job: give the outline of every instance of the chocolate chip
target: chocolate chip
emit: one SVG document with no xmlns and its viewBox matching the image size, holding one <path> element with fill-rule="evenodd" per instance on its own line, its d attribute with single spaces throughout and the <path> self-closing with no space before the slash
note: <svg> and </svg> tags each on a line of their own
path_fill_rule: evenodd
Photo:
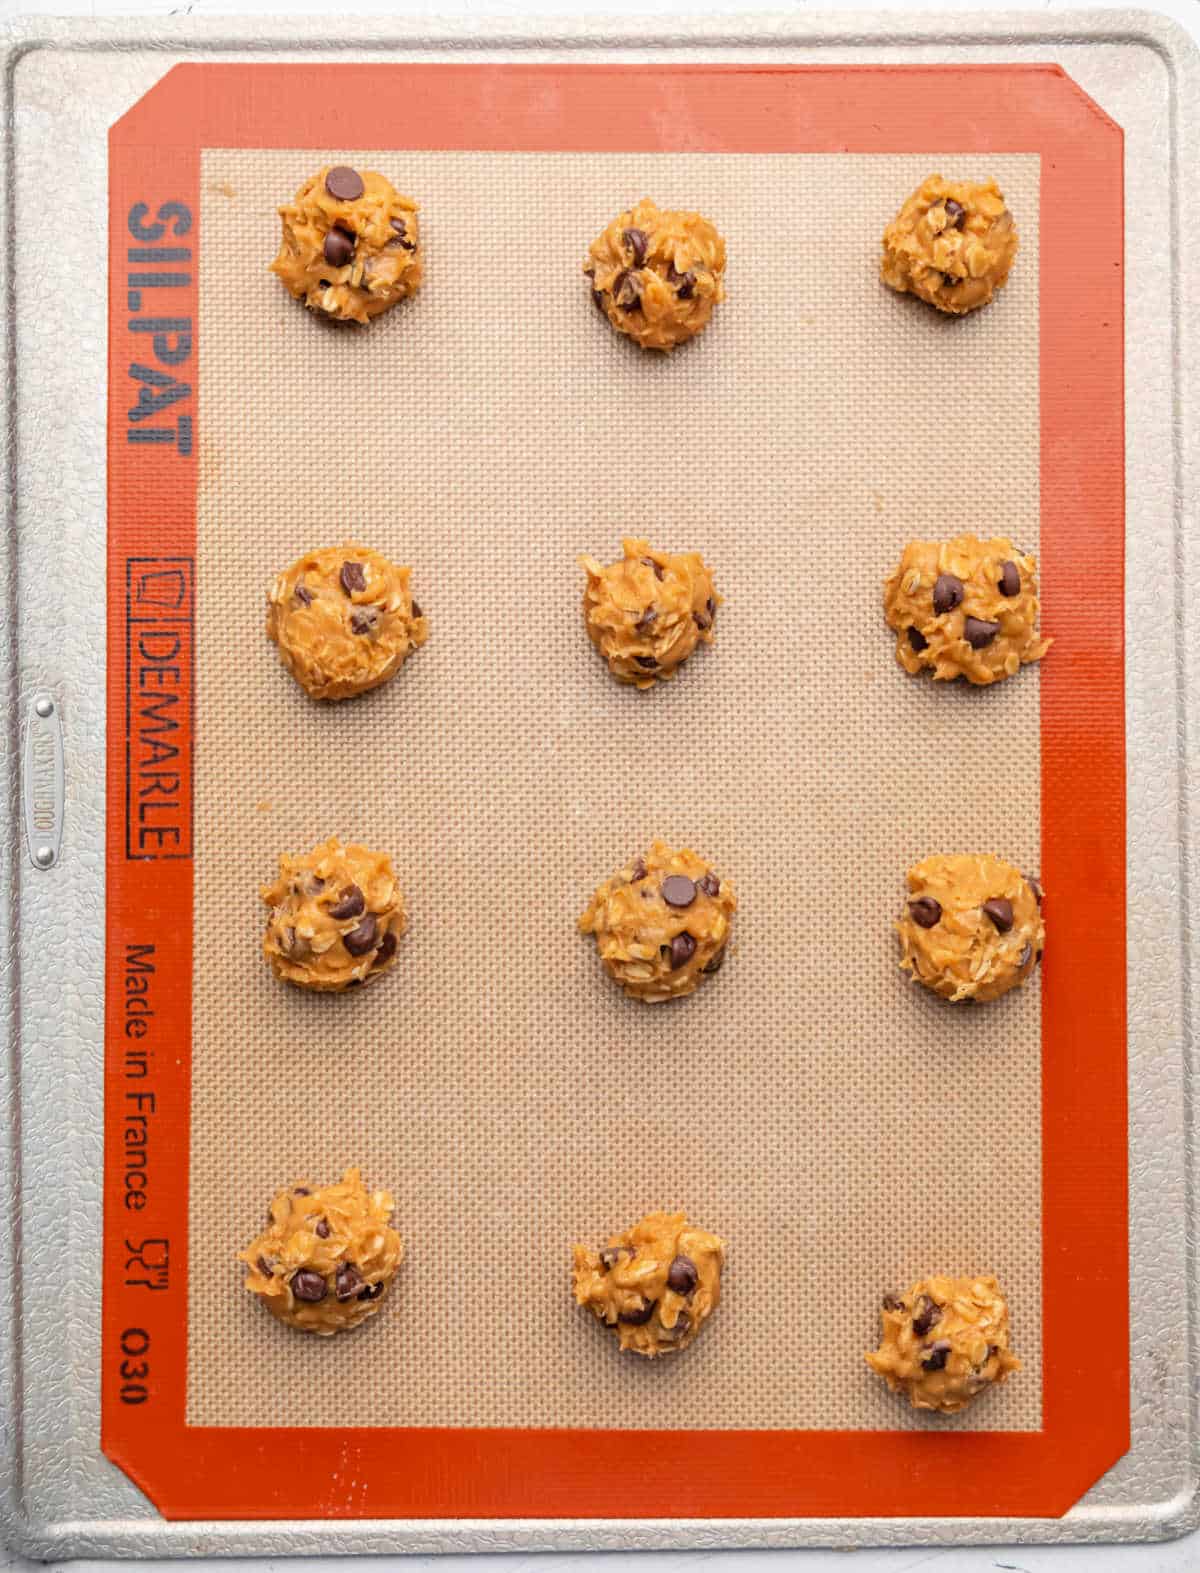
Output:
<svg viewBox="0 0 1200 1573">
<path fill-rule="evenodd" d="M 364 568 L 361 563 L 353 561 L 345 561 L 342 566 L 339 577 L 340 584 L 346 595 L 350 596 L 365 589 L 366 585 L 366 578 Z"/>
<path fill-rule="evenodd" d="M 617 305 L 628 313 L 640 308 L 642 295 L 640 283 L 631 270 L 627 269 L 618 274 L 611 288 L 612 296 Z"/>
<path fill-rule="evenodd" d="M 1033 895 L 1038 906 L 1041 907 L 1043 900 L 1043 891 L 1039 881 L 1036 877 L 1025 875 L 1026 882 Z"/>
<path fill-rule="evenodd" d="M 356 1265 L 352 1262 L 344 1261 L 337 1268 L 335 1278 L 335 1294 L 338 1301 L 345 1301 L 355 1297 L 363 1285 L 363 1279 Z"/>
<path fill-rule="evenodd" d="M 922 1337 L 941 1320 L 941 1308 L 927 1295 L 921 1295 L 914 1309 L 912 1320 L 913 1331 L 917 1336 Z"/>
<path fill-rule="evenodd" d="M 1006 933 L 1010 931 L 1013 926 L 1014 916 L 1011 902 L 1005 898 L 991 898 L 982 905 L 982 912 L 988 917 L 999 932 Z"/>
<path fill-rule="evenodd" d="M 353 201 L 362 196 L 365 189 L 364 183 L 359 173 L 349 166 L 334 166 L 327 173 L 325 180 L 326 191 L 338 201 Z"/>
<path fill-rule="evenodd" d="M 712 899 L 719 894 L 721 886 L 720 878 L 710 871 L 703 876 L 697 883 L 697 888 Z"/>
<path fill-rule="evenodd" d="M 342 936 L 342 941 L 348 953 L 355 957 L 362 956 L 375 947 L 377 932 L 377 920 L 373 914 L 368 913 L 357 926 Z"/>
<path fill-rule="evenodd" d="M 921 896 L 908 901 L 909 912 L 914 922 L 923 929 L 933 928 L 940 920 L 942 915 L 942 905 L 932 896 Z"/>
<path fill-rule="evenodd" d="M 964 624 L 964 636 L 973 649 L 980 650 L 990 645 L 1000 631 L 1000 623 L 983 620 L 968 616 Z"/>
<path fill-rule="evenodd" d="M 1032 958 L 1032 947 L 1027 941 L 1023 946 L 1019 958 L 1019 967 L 1024 968 L 1029 964 Z"/>
<path fill-rule="evenodd" d="M 656 578 L 661 581 L 664 577 L 665 569 L 654 559 L 648 556 L 640 559 L 643 564 L 651 568 Z"/>
<path fill-rule="evenodd" d="M 350 616 L 350 627 L 353 634 L 361 636 L 374 633 L 380 622 L 382 614 L 380 608 L 372 606 L 354 608 Z"/>
<path fill-rule="evenodd" d="M 709 962 L 702 970 L 703 974 L 710 975 L 718 973 L 723 964 L 725 957 L 725 948 L 723 947 L 717 951 Z"/>
<path fill-rule="evenodd" d="M 1019 571 L 1015 563 L 1009 560 L 1002 565 L 998 586 L 1002 594 L 1007 597 L 1015 597 L 1020 593 L 1021 583 Z"/>
<path fill-rule="evenodd" d="M 671 940 L 669 949 L 671 966 L 672 970 L 677 969 L 687 963 L 695 953 L 697 946 L 695 939 L 686 931 L 677 935 Z"/>
<path fill-rule="evenodd" d="M 691 1323 L 691 1318 L 686 1311 L 681 1310 L 673 1327 L 663 1329 L 664 1333 L 673 1340 L 681 1339 L 689 1330 Z"/>
<path fill-rule="evenodd" d="M 635 658 L 636 663 L 643 668 L 649 670 L 656 670 L 658 666 L 658 662 L 654 657 L 638 655 Z"/>
<path fill-rule="evenodd" d="M 691 905 L 696 897 L 696 884 L 686 876 L 675 874 L 663 879 L 661 893 L 664 900 L 671 907 L 682 909 Z"/>
<path fill-rule="evenodd" d="M 715 617 L 716 605 L 714 599 L 710 596 L 706 601 L 706 609 L 710 618 Z"/>
<path fill-rule="evenodd" d="M 294 1298 L 302 1302 L 315 1304 L 323 1300 L 327 1294 L 328 1288 L 324 1275 L 312 1269 L 304 1268 L 297 1271 L 291 1279 L 291 1287 Z"/>
<path fill-rule="evenodd" d="M 941 574 L 936 580 L 933 591 L 933 607 L 935 614 L 941 615 L 951 611 L 962 602 L 965 592 L 962 581 L 952 574 Z"/>
<path fill-rule="evenodd" d="M 999 1351 L 999 1346 L 994 1344 L 989 1344 L 988 1349 L 987 1358 L 990 1359 L 998 1355 Z"/>
<path fill-rule="evenodd" d="M 649 1321 L 654 1311 L 655 1302 L 644 1298 L 640 1306 L 632 1310 L 618 1312 L 618 1320 L 623 1323 L 636 1326 L 643 1325 Z"/>
<path fill-rule="evenodd" d="M 916 627 L 910 625 L 906 631 L 909 643 L 913 651 L 917 653 L 923 652 L 928 646 L 928 640 Z"/>
<path fill-rule="evenodd" d="M 256 1264 L 258 1271 L 265 1277 L 271 1277 L 273 1274 L 273 1268 L 274 1264 L 260 1254 L 257 1259 Z"/>
<path fill-rule="evenodd" d="M 939 1340 L 929 1347 L 921 1361 L 923 1369 L 930 1371 L 939 1371 L 945 1368 L 952 1345 L 947 1340 Z"/>
<path fill-rule="evenodd" d="M 592 289 L 591 296 L 594 305 L 602 312 L 606 312 L 606 301 L 604 293 L 600 290 Z"/>
<path fill-rule="evenodd" d="M 419 604 L 414 600 L 411 601 L 411 615 L 415 618 L 420 618 L 424 616 L 423 612 Z"/>
<path fill-rule="evenodd" d="M 310 878 L 308 885 L 308 893 L 313 894 L 319 894 L 325 887 L 325 880 L 315 875 Z"/>
<path fill-rule="evenodd" d="M 314 1230 L 315 1234 L 320 1238 L 325 1239 L 329 1238 L 331 1233 L 331 1227 L 327 1219 L 323 1217 L 316 1222 Z"/>
<path fill-rule="evenodd" d="M 396 934 L 392 931 L 388 931 L 380 942 L 373 961 L 373 966 L 382 966 L 393 957 L 397 948 L 397 941 Z"/>
<path fill-rule="evenodd" d="M 374 1300 L 383 1294 L 386 1285 L 382 1281 L 373 1285 L 368 1284 L 360 1291 L 357 1297 L 360 1302 Z"/>
<path fill-rule="evenodd" d="M 711 626 L 712 617 L 705 613 L 693 613 L 693 620 L 697 628 L 702 632 L 708 630 Z"/>
<path fill-rule="evenodd" d="M 647 874 L 647 867 L 643 859 L 639 857 L 634 862 L 631 869 L 630 882 L 637 882 L 646 878 Z"/>
<path fill-rule="evenodd" d="M 624 230 L 622 238 L 624 245 L 632 251 L 635 267 L 639 268 L 643 266 L 647 254 L 649 241 L 646 232 L 637 227 Z"/>
<path fill-rule="evenodd" d="M 692 299 L 697 280 L 695 272 L 691 270 L 681 273 L 671 264 L 669 268 L 668 276 L 669 280 L 675 287 L 677 298 L 683 300 Z"/>
<path fill-rule="evenodd" d="M 692 1294 L 698 1285 L 699 1275 L 694 1261 L 685 1255 L 677 1255 L 670 1264 L 667 1277 L 667 1285 L 675 1293 L 686 1296 Z"/>
<path fill-rule="evenodd" d="M 961 229 L 965 220 L 965 210 L 962 205 L 953 199 L 946 199 L 944 206 L 948 221 L 954 228 Z"/>
<path fill-rule="evenodd" d="M 904 1303 L 901 1297 L 893 1293 L 889 1292 L 884 1294 L 882 1298 L 882 1309 L 895 1312 L 904 1310 Z"/>
<path fill-rule="evenodd" d="M 656 608 L 652 606 L 643 611 L 635 625 L 635 630 L 640 632 L 649 629 L 657 619 L 658 614 Z"/>
<path fill-rule="evenodd" d="M 297 1196 L 307 1196 L 311 1194 L 311 1190 L 306 1187 L 295 1187 L 293 1190 L 293 1194 Z"/>
<path fill-rule="evenodd" d="M 411 242 L 407 237 L 407 229 L 405 221 L 400 218 L 393 218 L 389 221 L 391 227 L 400 238 L 400 244 L 404 249 L 412 251 L 416 249 L 415 243 Z"/>
<path fill-rule="evenodd" d="M 602 1247 L 598 1253 L 601 1264 L 605 1271 L 611 1270 L 624 1254 L 632 1254 L 630 1247 L 622 1245 Z"/>
<path fill-rule="evenodd" d="M 350 884 L 341 890 L 336 901 L 329 907 L 329 915 L 339 921 L 357 917 L 365 911 L 365 898 L 360 888 L 355 884 Z"/>
<path fill-rule="evenodd" d="M 943 282 L 946 288 L 953 288 L 965 281 L 951 274 L 947 273 L 943 275 Z"/>
<path fill-rule="evenodd" d="M 343 267 L 351 261 L 355 252 L 356 237 L 345 229 L 335 226 L 326 235 L 323 245 L 323 259 L 333 267 Z"/>
<path fill-rule="evenodd" d="M 313 593 L 303 584 L 298 584 L 295 589 L 294 594 L 295 599 L 305 606 L 310 605 L 314 599 Z"/>
</svg>

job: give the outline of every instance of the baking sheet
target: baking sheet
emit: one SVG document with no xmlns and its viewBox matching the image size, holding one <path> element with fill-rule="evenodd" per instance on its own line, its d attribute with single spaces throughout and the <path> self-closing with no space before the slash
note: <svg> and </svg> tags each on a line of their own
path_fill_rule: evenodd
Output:
<svg viewBox="0 0 1200 1573">
<path fill-rule="evenodd" d="M 1140 349 L 1139 354 L 1147 354 L 1157 348 L 1152 332 L 1149 339 L 1140 341 Z M 1147 646 L 1144 642 L 1141 649 L 1137 655 L 1137 659 L 1144 662 L 1150 662 L 1153 657 L 1154 651 L 1153 644 L 1150 648 L 1150 653 L 1148 653 Z M 56 676 L 63 672 L 63 665 L 60 660 L 59 661 L 52 662 L 53 669 L 51 674 Z M 1164 1460 L 1165 1468 L 1169 1469 L 1173 1467 L 1170 1463 L 1170 1449 L 1161 1456 Z M 80 1011 L 79 1015 L 82 1021 L 87 1021 L 87 1006 Z M 1149 458 L 1142 458 L 1139 462 L 1144 466 L 1148 466 L 1148 464 L 1153 464 L 1153 459 Z M 88 808 L 87 799 L 79 806 L 83 813 L 87 813 Z M 42 651 L 41 656 L 42 666 L 42 670 L 46 669 L 46 654 Z M 38 1340 L 35 1339 L 31 1340 L 30 1346 L 35 1350 L 35 1355 L 38 1347 Z M 1162 1261 L 1162 1251 L 1156 1252 L 1160 1264 Z M 1126 126 L 1126 132 L 1129 128 L 1129 120 L 1124 115 Z M 783 1534 L 794 1534 L 794 1531 L 788 1531 L 788 1529 L 783 1529 Z M 1169 663 L 1163 670 L 1170 670 Z M 819 1534 L 827 1534 L 827 1531 L 819 1531 Z M 370 1541 L 370 1530 L 366 1534 Z M 986 1535 L 986 1526 L 983 1526 L 983 1531 Z M 36 495 L 36 485 L 32 493 Z M 910 1528 L 907 1534 L 911 1535 L 912 1533 Z M 522 1531 L 517 1531 L 517 1534 L 522 1534 Z M 766 1535 L 766 1530 L 760 1533 Z M 592 1534 L 588 1530 L 585 1534 Z M 1158 1147 L 1162 1147 L 1160 1143 Z M 36 1332 L 36 1328 L 32 1330 Z M 1162 1392 L 1160 1388 L 1158 1392 Z M 883 1534 L 880 1538 L 884 1538 Z M 363 1544 L 367 1542 L 359 1542 Z M 878 1529 L 879 1525 L 875 1527 Z"/>
</svg>

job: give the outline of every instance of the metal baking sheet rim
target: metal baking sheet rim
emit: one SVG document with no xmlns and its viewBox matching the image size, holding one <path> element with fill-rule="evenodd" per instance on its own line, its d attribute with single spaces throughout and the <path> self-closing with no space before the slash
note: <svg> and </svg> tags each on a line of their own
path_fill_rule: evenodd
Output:
<svg viewBox="0 0 1200 1573">
<path fill-rule="evenodd" d="M 1170 270 L 1170 374 L 1176 416 L 1169 438 L 1173 496 L 1171 637 L 1158 658 L 1143 657 L 1129 640 L 1129 862 L 1155 886 L 1145 907 L 1130 901 L 1130 1034 L 1131 1206 L 1163 1207 L 1159 1181 L 1138 1162 L 1138 1120 L 1161 1093 L 1148 1074 L 1163 1069 L 1184 1136 L 1182 1163 L 1169 1203 L 1177 1210 L 1184 1273 L 1173 1312 L 1187 1324 L 1184 1400 L 1160 1414 L 1135 1382 L 1133 1448 L 1115 1470 L 1133 1475 L 1169 1431 L 1187 1468 L 1180 1488 L 1164 1500 L 1086 1500 L 1060 1520 L 562 1520 L 263 1522 L 166 1522 L 99 1452 L 95 1405 L 84 1391 L 64 1431 L 61 1416 L 40 1412 L 23 1379 L 27 1364 L 22 1271 L 36 1278 L 40 1245 L 21 1172 L 35 1149 L 31 1117 L 60 1098 L 59 1062 L 36 1052 L 48 1043 L 78 1045 L 84 1072 L 99 1078 L 103 1049 L 81 1000 L 39 993 L 39 928 L 34 897 L 52 895 L 58 930 L 84 937 L 69 958 L 98 959 L 86 937 L 102 911 L 103 730 L 71 737 L 71 695 L 66 696 L 68 827 L 61 864 L 36 869 L 27 853 L 21 780 L 28 713 L 43 691 L 37 654 L 49 620 L 30 589 L 27 554 L 57 541 L 53 518 L 26 526 L 17 490 L 27 474 L 17 440 L 26 384 L 18 351 L 25 328 L 12 307 L 0 320 L 9 387 L 4 436 L 3 627 L 14 658 L 4 662 L 8 727 L 4 759 L 9 834 L 0 840 L 0 868 L 8 898 L 0 907 L 4 1052 L 0 1059 L 0 1196 L 17 1229 L 0 1232 L 0 1436 L 4 1459 L 0 1516 L 7 1543 L 35 1557 L 581 1550 L 945 1544 L 1154 1540 L 1176 1536 L 1200 1525 L 1200 1376 L 1191 1005 L 1200 976 L 1188 926 L 1193 857 L 1188 809 L 1188 745 L 1199 722 L 1200 636 L 1184 614 L 1197 566 L 1186 526 L 1196 510 L 1197 420 L 1188 389 L 1197 371 L 1194 301 L 1189 301 L 1183 260 L 1200 254 L 1200 214 L 1181 210 L 1179 171 L 1199 154 L 1200 55 L 1182 28 L 1152 13 L 1109 11 L 1047 16 L 862 14 L 704 18 L 685 34 L 647 22 L 570 22 L 523 31 L 503 21 L 443 27 L 433 36 L 418 23 L 338 19 L 336 36 L 319 20 L 158 19 L 136 23 L 17 22 L 4 29 L 5 202 L 0 210 L 0 273 L 9 303 L 19 282 L 13 221 L 17 67 L 32 50 L 161 52 L 164 61 L 190 57 L 321 54 L 426 57 L 473 54 L 602 58 L 885 50 L 934 46 L 943 60 L 988 47 L 1043 47 L 1045 59 L 1088 44 L 1141 47 L 1156 54 L 1169 78 Z M 65 1184 L 80 1264 L 95 1275 L 85 1244 L 99 1217 L 98 1131 L 66 1131 L 78 1167 Z M 1132 987 L 1140 950 L 1167 938 L 1179 966 L 1167 1013 Z M 1139 533 L 1132 492 L 1127 529 L 1127 628 L 1145 627 L 1134 605 L 1143 565 L 1152 588 L 1162 561 L 1157 544 Z M 111 1499 L 111 1511 L 41 1514 L 28 1494 L 36 1470 L 58 1471 L 74 1503 Z M 73 806 L 71 768 L 89 748 L 96 754 L 101 804 L 82 791 Z M 1150 1277 L 1158 1252 L 1133 1233 L 1132 1281 Z M 95 1343 L 81 1335 L 81 1389 L 96 1387 Z M 1131 1354 L 1134 1371 L 1154 1358 L 1134 1317 Z M 101 307 L 91 354 L 102 379 L 104 333 Z M 1174 729 L 1162 726 L 1162 692 L 1175 699 Z M 1160 763 L 1164 732 L 1173 741 L 1169 770 Z M 1163 598 L 1152 591 L 1144 604 L 1162 618 Z M 72 1366 L 71 1323 L 67 1319 L 64 1364 Z M 1127 191 L 1136 191 L 1136 167 L 1127 158 Z M 1127 381 L 1136 347 L 1128 335 Z M 22 1028 L 37 1018 L 36 1042 Z"/>
</svg>

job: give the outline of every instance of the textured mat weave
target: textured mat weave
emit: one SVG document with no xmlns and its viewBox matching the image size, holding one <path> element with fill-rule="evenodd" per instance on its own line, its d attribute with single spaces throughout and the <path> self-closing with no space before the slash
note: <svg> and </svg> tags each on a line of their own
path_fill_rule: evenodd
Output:
<svg viewBox="0 0 1200 1573">
<path fill-rule="evenodd" d="M 864 1367 L 881 1293 L 928 1271 L 996 1271 L 1009 1291 L 1023 1375 L 948 1426 L 1036 1430 L 1040 1420 L 1039 1007 L 1036 988 L 985 1007 L 951 1007 L 906 985 L 891 930 L 906 865 L 933 850 L 992 850 L 1036 871 L 1039 845 L 1038 672 L 978 693 L 908 679 L 894 663 L 879 590 L 908 534 L 1009 533 L 1034 548 L 1038 515 L 1037 158 L 396 154 L 336 149 L 349 162 L 380 169 L 421 202 L 427 285 L 416 298 L 363 332 L 315 321 L 265 271 L 279 240 L 275 208 L 331 153 L 208 151 L 203 164 L 196 829 L 189 1420 L 195 1424 L 879 1428 L 919 1425 Z M 350 1161 L 393 1192 L 409 1255 L 386 1311 L 358 1333 L 328 1342 L 289 1334 L 253 1305 L 232 1262 L 279 1182 L 336 1175 Z M 320 708 L 293 686 L 262 633 L 265 586 L 301 550 L 356 536 L 412 567 L 432 636 L 392 686 L 358 701 Z M 684 1004 L 645 1008 L 616 994 L 573 925 L 594 884 L 658 835 L 694 846 L 738 887 L 737 951 L 712 985 Z M 359 995 L 311 999 L 276 984 L 261 959 L 258 890 L 281 850 L 301 850 L 332 833 L 392 852 L 412 920 L 395 973 Z M 730 1242 L 725 1302 L 701 1341 L 679 1359 L 642 1364 L 618 1352 L 569 1299 L 569 1248 L 658 1206 L 680 1205 Z M 641 194 L 708 213 L 728 237 L 728 301 L 703 339 L 667 360 L 638 353 L 593 312 L 578 268 L 591 235 Z M 725 596 L 716 643 L 664 689 L 643 695 L 613 685 L 583 633 L 577 552 L 613 557 L 626 533 L 706 554 Z M 931 169 L 1000 179 L 1022 234 L 1022 257 L 998 305 L 959 323 L 877 284 L 878 235 L 904 195 Z"/>
</svg>

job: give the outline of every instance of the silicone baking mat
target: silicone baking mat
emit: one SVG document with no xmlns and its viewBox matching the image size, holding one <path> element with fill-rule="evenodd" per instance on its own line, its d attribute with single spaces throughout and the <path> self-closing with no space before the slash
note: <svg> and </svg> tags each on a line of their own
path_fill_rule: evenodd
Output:
<svg viewBox="0 0 1200 1573">
<path fill-rule="evenodd" d="M 110 600 L 112 765 L 126 816 L 110 826 L 110 927 L 136 980 L 108 1030 L 124 1096 L 110 1107 L 110 1161 L 136 1196 L 155 1147 L 178 1142 L 156 1267 L 174 1327 L 120 1326 L 128 1367 L 106 1395 L 106 1444 L 168 1514 L 624 1513 L 612 1461 L 658 1440 L 638 1511 L 679 1515 L 897 1511 L 880 1460 L 908 1484 L 956 1466 L 942 1512 L 1061 1512 L 1121 1449 L 1126 1415 L 1123 1290 L 1098 1335 L 1110 1358 L 1081 1449 L 1061 1457 L 1082 1360 L 1065 1328 L 1080 1285 L 1124 1282 L 1122 1119 L 1123 995 L 1120 924 L 1095 932 L 1095 890 L 1121 889 L 1120 415 L 1119 190 L 1099 192 L 1096 249 L 1081 261 L 1056 223 L 1058 180 L 1114 181 L 1121 138 L 1058 71 L 202 67 L 175 71 L 113 134 L 114 367 L 137 401 L 113 412 Z M 878 588 L 910 534 L 1009 533 L 1041 554 L 1049 662 L 990 692 L 935 691 L 894 666 Z M 242 1295 L 231 1259 L 279 1182 L 332 1176 L 351 1160 L 394 1190 L 409 1256 L 385 1313 L 353 1338 L 290 1337 Z M 410 564 L 433 636 L 393 686 L 354 704 L 318 708 L 291 685 L 261 634 L 263 588 L 305 548 L 356 536 Z M 1045 878 L 1051 939 L 1043 984 L 985 1009 L 952 1009 L 904 985 L 889 930 L 907 864 L 933 849 L 995 849 Z M 280 199 L 331 157 L 382 170 L 422 203 L 428 282 L 417 298 L 361 334 L 312 320 L 268 276 Z M 615 995 L 572 923 L 594 883 L 658 834 L 699 847 L 740 890 L 737 952 L 719 981 L 689 1002 L 652 1011 Z M 276 858 L 335 832 L 393 852 L 413 921 L 395 976 L 357 997 L 315 1000 L 278 988 L 261 962 L 256 887 Z M 680 1205 L 730 1241 L 725 1304 L 687 1358 L 638 1365 L 570 1305 L 567 1250 L 658 1205 Z M 668 360 L 639 355 L 590 310 L 578 267 L 588 237 L 645 192 L 716 217 L 730 245 L 729 300 L 704 338 Z M 864 1368 L 881 1291 L 932 1270 L 998 1272 L 1011 1298 L 1022 1376 L 954 1420 L 911 1416 Z M 577 552 L 611 555 L 626 532 L 706 553 L 725 596 L 717 643 L 668 687 L 643 697 L 612 685 L 581 634 Z M 1021 229 L 1023 256 L 997 307 L 951 323 L 877 285 L 877 235 L 902 196 L 932 167 L 999 178 Z M 1059 312 L 1096 335 L 1087 405 L 1065 384 Z M 1054 1051 L 1086 1027 L 1095 1063 L 1084 1087 L 1060 1073 Z M 131 1025 L 145 979 L 155 994 L 157 1064 Z M 238 1448 L 289 1462 L 268 1482 L 225 1467 Z M 175 1455 L 139 1452 L 158 1427 L 183 1425 Z M 173 1393 L 141 1386 L 151 1345 Z M 194 1457 L 206 1437 L 226 1461 L 212 1480 Z M 1083 1117 L 1098 1136 L 1086 1152 L 1062 1133 Z M 1070 594 L 1081 552 L 1091 566 L 1086 604 Z"/>
</svg>

